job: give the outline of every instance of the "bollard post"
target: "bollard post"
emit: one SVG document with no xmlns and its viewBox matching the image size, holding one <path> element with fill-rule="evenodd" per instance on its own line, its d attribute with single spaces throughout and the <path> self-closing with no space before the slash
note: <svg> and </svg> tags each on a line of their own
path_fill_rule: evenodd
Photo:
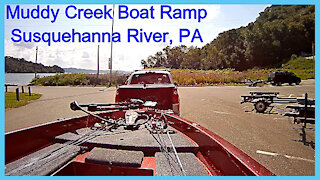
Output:
<svg viewBox="0 0 320 180">
<path fill-rule="evenodd" d="M 20 100 L 19 97 L 19 88 L 16 88 L 16 100 L 19 101 Z"/>
<path fill-rule="evenodd" d="M 307 116 L 308 102 L 308 93 L 305 93 L 305 109 L 304 113 L 305 111 L 304 116 L 304 127 L 306 127 Z"/>
<path fill-rule="evenodd" d="M 31 96 L 31 87 L 29 85 L 28 88 L 29 96 Z"/>
<path fill-rule="evenodd" d="M 24 86 L 21 87 L 21 92 L 24 93 Z"/>
</svg>

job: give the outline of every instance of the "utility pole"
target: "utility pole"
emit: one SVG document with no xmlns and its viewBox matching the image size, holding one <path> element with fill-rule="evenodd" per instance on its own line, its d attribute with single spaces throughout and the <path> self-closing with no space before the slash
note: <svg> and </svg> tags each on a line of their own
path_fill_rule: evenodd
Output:
<svg viewBox="0 0 320 180">
<path fill-rule="evenodd" d="M 111 87 L 112 75 L 112 57 L 113 53 L 112 55 L 113 49 L 113 41 L 112 37 L 113 35 L 114 19 L 114 12 L 115 6 L 113 3 L 113 9 L 112 24 L 111 39 L 111 48 L 110 59 L 109 66 L 110 70 L 109 77 L 110 77 L 109 82 L 109 87 Z"/>
<path fill-rule="evenodd" d="M 312 45 L 312 49 L 313 61 L 315 61 L 315 45 L 313 41 Z"/>
<path fill-rule="evenodd" d="M 98 44 L 97 55 L 97 78 L 99 75 L 99 46 Z"/>
<path fill-rule="evenodd" d="M 38 50 L 38 46 L 36 46 L 36 53 L 35 62 L 37 65 L 37 58 Z M 37 76 L 36 65 L 35 68 L 35 79 Z"/>
</svg>

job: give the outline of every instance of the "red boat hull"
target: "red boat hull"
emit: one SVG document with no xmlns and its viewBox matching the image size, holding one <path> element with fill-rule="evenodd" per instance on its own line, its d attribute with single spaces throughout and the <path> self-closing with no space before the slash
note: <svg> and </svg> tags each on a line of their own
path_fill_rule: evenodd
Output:
<svg viewBox="0 0 320 180">
<path fill-rule="evenodd" d="M 216 134 L 201 126 L 175 115 L 165 114 L 168 120 L 174 123 L 171 126 L 191 141 L 200 147 L 194 152 L 196 156 L 201 162 L 207 171 L 209 175 L 224 176 L 273 176 L 274 174 L 246 154 Z M 56 121 L 32 127 L 5 133 L 5 164 L 7 164 L 55 143 L 55 136 L 85 127 L 92 126 L 99 120 L 92 117 L 84 116 L 60 121 Z M 111 167 L 107 165 L 99 165 L 84 162 L 85 154 L 79 155 L 54 175 L 136 175 L 140 176 L 145 175 L 149 176 L 154 174 L 154 157 L 150 156 L 145 157 L 140 168 L 123 167 Z M 122 112 L 117 112 L 103 113 L 99 116 L 111 115 L 115 117 L 120 116 Z"/>
</svg>

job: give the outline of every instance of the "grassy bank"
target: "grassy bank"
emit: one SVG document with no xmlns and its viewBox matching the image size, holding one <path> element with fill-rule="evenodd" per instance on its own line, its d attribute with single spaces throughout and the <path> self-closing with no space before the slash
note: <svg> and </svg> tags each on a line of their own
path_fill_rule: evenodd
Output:
<svg viewBox="0 0 320 180">
<path fill-rule="evenodd" d="M 19 93 L 20 100 L 18 102 L 16 99 L 16 93 L 14 92 L 9 92 L 5 93 L 5 108 L 15 108 L 28 104 L 30 101 L 38 99 L 41 97 L 41 94 L 36 94 L 32 93 L 30 97 L 28 94 L 29 93 Z"/>
<path fill-rule="evenodd" d="M 203 71 L 205 70 L 199 70 L 177 69 L 171 70 L 171 73 L 175 82 L 180 86 L 201 86 L 224 85 L 231 85 L 239 83 L 245 81 L 246 79 L 257 80 L 267 80 L 269 72 L 286 71 L 292 72 L 302 79 L 313 79 L 315 76 L 315 65 L 314 60 L 300 57 L 293 56 L 287 63 L 283 64 L 281 68 L 273 69 L 275 68 L 267 69 L 254 69 L 240 72 L 233 69 L 213 70 Z"/>
<path fill-rule="evenodd" d="M 302 79 L 309 79 L 315 77 L 315 73 L 314 68 L 315 68 L 314 61 L 300 57 L 293 56 L 288 62 L 282 65 L 282 68 L 274 69 L 254 69 L 240 72 L 233 69 L 211 70 L 201 70 L 179 69 L 172 69 L 171 73 L 175 82 L 180 86 L 202 86 L 225 85 L 233 85 L 238 83 L 243 82 L 247 79 L 256 80 L 267 80 L 269 72 L 286 71 L 292 72 Z M 33 85 L 56 86 L 81 85 L 94 85 L 109 86 L 109 74 L 103 74 L 98 77 L 94 74 L 74 74 L 56 74 L 55 76 L 51 76 L 35 79 L 30 83 Z M 112 77 L 112 82 L 110 83 L 114 86 L 123 84 L 126 80 L 126 76 L 118 73 L 114 73 Z"/>
<path fill-rule="evenodd" d="M 97 74 L 73 73 L 71 74 L 57 74 L 53 76 L 49 76 L 36 79 L 33 79 L 30 83 L 30 85 L 34 85 L 53 86 L 67 86 L 71 85 L 74 86 L 78 85 L 82 86 L 93 85 L 98 85 L 105 86 L 109 85 L 110 79 L 109 74 L 102 74 L 97 77 Z M 115 72 L 112 76 L 112 81 L 111 83 L 113 86 L 119 84 L 123 84 L 126 80 L 126 76 L 122 74 L 116 73 Z"/>
<path fill-rule="evenodd" d="M 267 79 L 267 73 L 263 72 L 255 71 L 257 72 L 242 72 L 236 71 L 232 69 L 226 69 L 222 70 L 212 70 L 208 71 L 200 70 L 172 70 L 171 73 L 175 82 L 180 86 L 207 86 L 218 85 L 233 84 L 241 82 L 245 80 L 246 79 L 250 79 L 254 80 L 263 79 L 263 80 Z"/>
<path fill-rule="evenodd" d="M 302 79 L 314 79 L 315 77 L 315 61 L 312 59 L 308 59 L 300 57 L 296 57 L 294 54 L 289 61 L 285 64 L 282 65 L 282 69 L 288 71 L 295 73 L 296 75 Z"/>
</svg>

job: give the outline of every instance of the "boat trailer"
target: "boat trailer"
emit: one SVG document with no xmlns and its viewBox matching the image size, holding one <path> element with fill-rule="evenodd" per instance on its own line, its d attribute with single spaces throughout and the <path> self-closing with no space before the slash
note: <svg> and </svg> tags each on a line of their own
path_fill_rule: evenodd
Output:
<svg viewBox="0 0 320 180">
<path fill-rule="evenodd" d="M 297 103 L 301 105 L 312 105 L 316 104 L 314 99 L 309 99 L 307 98 L 307 94 L 305 94 L 305 97 L 279 97 L 279 92 L 249 92 L 249 95 L 242 95 L 241 97 L 242 99 L 241 104 L 246 103 L 253 103 L 256 112 L 260 113 L 264 113 L 269 106 L 274 103 L 279 104 L 290 104 Z M 269 112 L 272 110 L 273 106 L 271 106 L 271 110 L 269 110 Z M 287 107 L 290 108 L 290 107 L 291 106 Z"/>
<path fill-rule="evenodd" d="M 307 123 L 314 124 L 315 122 L 315 99 L 308 99 L 308 94 L 306 93 L 304 97 L 278 97 L 279 92 L 249 92 L 249 95 L 243 95 L 241 104 L 244 103 L 253 103 L 256 112 L 260 113 L 264 113 L 269 106 L 272 108 L 269 110 L 269 114 L 273 107 L 274 106 L 270 106 L 272 103 L 285 104 L 290 104 L 285 107 L 288 109 L 292 109 L 291 112 L 287 112 L 282 115 L 284 116 L 293 117 L 294 121 L 293 122 L 298 124 L 301 122 L 303 123 L 301 129 L 302 133 L 300 133 L 303 139 L 298 141 L 305 143 L 303 145 L 310 145 L 314 148 L 314 141 L 307 142 L 306 133 L 306 128 Z"/>
</svg>

